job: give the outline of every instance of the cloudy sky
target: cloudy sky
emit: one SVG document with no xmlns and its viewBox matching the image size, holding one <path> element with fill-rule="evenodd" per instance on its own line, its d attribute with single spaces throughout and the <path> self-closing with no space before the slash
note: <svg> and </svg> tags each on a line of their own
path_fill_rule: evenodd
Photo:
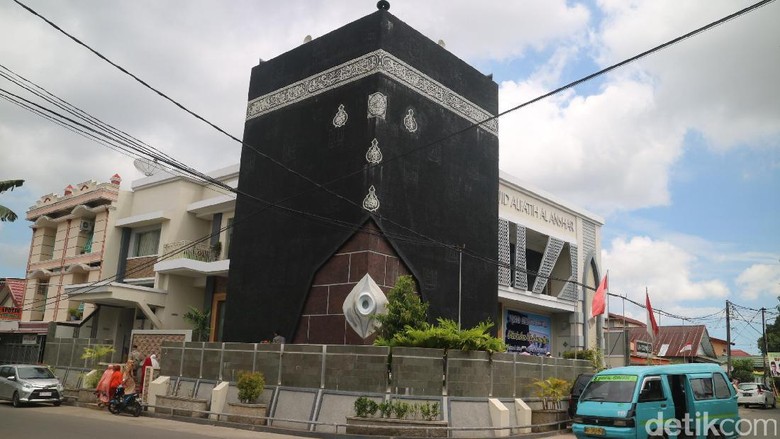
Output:
<svg viewBox="0 0 780 439">
<path fill-rule="evenodd" d="M 500 118 L 500 168 L 537 187 L 604 217 L 602 266 L 609 270 L 611 292 L 642 302 L 647 287 L 655 308 L 690 317 L 716 314 L 705 321 L 712 335 L 725 338 L 725 300 L 742 306 L 732 329 L 738 347 L 754 353 L 762 319 L 753 309 L 776 307 L 780 293 L 780 42 L 780 4 L 775 2 L 587 83 Z M 242 133 L 250 69 L 261 59 L 270 59 L 302 43 L 306 34 L 315 38 L 375 10 L 374 0 L 172 1 L 22 0 L 27 5 L 165 93 L 240 139 Z M 668 1 L 664 0 L 536 1 L 392 0 L 390 12 L 485 73 L 491 73 L 498 84 L 502 111 L 730 14 L 753 3 L 733 0 Z M 199 170 L 208 171 L 239 162 L 240 146 L 149 91 L 9 0 L 0 1 L 0 64 L 88 112 Z M 132 159 L 84 138 L 0 99 L 0 179 L 26 179 L 23 187 L 0 195 L 0 203 L 15 210 L 23 218 L 14 223 L 0 223 L 0 277 L 23 277 L 31 232 L 22 215 L 41 196 L 87 180 L 107 181 L 115 172 L 124 177 L 123 188 L 142 175 L 132 167 Z M 0 89 L 30 97 L 1 77 Z M 642 309 L 627 303 L 626 314 L 644 320 Z M 663 317 L 660 324 L 678 324 L 682 321 Z M 612 301 L 612 312 L 623 312 L 618 300 Z"/>
</svg>

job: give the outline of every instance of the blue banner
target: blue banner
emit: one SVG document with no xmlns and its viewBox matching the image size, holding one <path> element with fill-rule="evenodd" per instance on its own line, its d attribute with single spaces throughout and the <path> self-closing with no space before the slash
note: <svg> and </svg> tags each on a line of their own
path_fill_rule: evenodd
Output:
<svg viewBox="0 0 780 439">
<path fill-rule="evenodd" d="M 551 350 L 551 321 L 550 317 L 534 314 L 510 310 L 505 310 L 505 336 L 504 340 L 507 346 L 508 352 L 521 352 L 523 347 L 530 355 L 544 355 Z"/>
</svg>

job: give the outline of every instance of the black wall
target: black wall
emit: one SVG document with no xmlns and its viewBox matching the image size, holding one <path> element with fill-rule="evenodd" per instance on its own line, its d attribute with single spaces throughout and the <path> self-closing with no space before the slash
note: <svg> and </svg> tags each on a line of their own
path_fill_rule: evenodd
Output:
<svg viewBox="0 0 780 439">
<path fill-rule="evenodd" d="M 253 119 L 245 124 L 244 142 L 253 147 L 242 150 L 239 191 L 236 207 L 224 333 L 224 341 L 254 341 L 270 338 L 275 328 L 291 340 L 315 271 L 367 220 L 372 217 L 420 283 L 422 297 L 430 303 L 430 315 L 458 319 L 458 253 L 426 241 L 425 236 L 450 245 L 466 244 L 467 251 L 494 260 L 497 254 L 498 138 L 481 128 L 472 129 L 430 147 L 431 143 L 468 126 L 472 123 L 384 74 L 373 74 Z M 249 94 L 250 100 L 378 49 L 385 50 L 489 112 L 497 113 L 497 87 L 495 83 L 387 12 L 381 10 L 253 68 Z M 463 255 L 463 323 L 468 326 L 494 316 L 497 308 L 497 266 Z M 381 91 L 388 99 L 386 119 L 367 117 L 368 95 Z M 383 166 L 369 169 L 365 155 L 375 137 L 383 154 Z M 373 214 L 360 207 L 372 184 L 382 205 Z M 346 125 L 337 129 L 331 122 L 341 104 L 350 116 Z M 404 128 L 403 117 L 413 108 L 419 129 L 412 134 Z M 284 166 L 321 184 L 337 181 L 326 186 L 344 199 L 322 190 Z M 283 167 L 260 156 L 256 150 L 279 161 Z M 270 208 L 258 199 L 291 209 Z"/>
</svg>

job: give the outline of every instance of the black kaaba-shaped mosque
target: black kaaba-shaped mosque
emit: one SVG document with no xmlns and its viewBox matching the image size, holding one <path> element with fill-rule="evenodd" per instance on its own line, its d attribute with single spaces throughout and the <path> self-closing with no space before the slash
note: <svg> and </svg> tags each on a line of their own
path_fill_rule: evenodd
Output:
<svg viewBox="0 0 780 439">
<path fill-rule="evenodd" d="M 371 297 L 372 292 L 388 292 L 400 274 L 412 275 L 422 299 L 430 304 L 429 316 L 458 319 L 459 309 L 464 327 L 495 317 L 497 310 L 497 264 L 462 255 L 458 248 L 465 246 L 467 254 L 497 255 L 498 144 L 496 115 L 498 102 L 497 84 L 381 7 L 377 11 L 252 68 L 231 253 L 229 288 L 223 339 L 231 341 L 254 341 L 278 331 L 290 341 L 304 343 L 368 343 L 358 321 L 383 306 L 381 297 Z"/>
</svg>

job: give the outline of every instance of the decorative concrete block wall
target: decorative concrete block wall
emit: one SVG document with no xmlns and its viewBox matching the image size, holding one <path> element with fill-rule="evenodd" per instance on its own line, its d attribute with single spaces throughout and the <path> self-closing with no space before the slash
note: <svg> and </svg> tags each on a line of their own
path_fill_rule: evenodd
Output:
<svg viewBox="0 0 780 439">
<path fill-rule="evenodd" d="M 255 349 L 254 360 L 254 365 L 253 371 L 259 371 L 263 373 L 265 377 L 267 385 L 281 385 L 282 355 L 282 346 L 288 345 L 270 344 L 257 344 Z"/>
<path fill-rule="evenodd" d="M 579 373 L 592 372 L 589 361 L 519 355 L 514 353 L 489 354 L 482 352 L 445 351 L 437 349 L 348 345 L 317 345 L 177 342 L 165 341 L 162 347 L 160 376 L 179 377 L 183 380 L 216 382 L 223 381 L 236 382 L 239 371 L 259 371 L 264 374 L 267 386 L 279 386 L 287 388 L 324 389 L 329 391 L 434 397 L 445 395 L 457 398 L 526 398 L 535 396 L 534 380 L 556 377 L 572 381 Z M 47 351 L 58 348 L 62 354 L 48 357 L 65 364 L 48 363 L 60 367 L 83 367 L 83 359 L 72 365 L 75 343 L 57 344 L 56 340 L 47 347 Z"/>
<path fill-rule="evenodd" d="M 281 372 L 281 386 L 304 388 L 320 388 L 322 383 L 323 357 L 323 345 L 284 345 L 281 363 L 282 367 Z"/>
<path fill-rule="evenodd" d="M 515 366 L 515 391 L 517 396 L 535 395 L 536 388 L 532 383 L 538 379 L 545 379 L 543 364 L 544 358 L 535 356 L 523 355 L 516 355 Z"/>
<path fill-rule="evenodd" d="M 492 397 L 499 398 L 512 397 L 516 395 L 515 388 L 515 367 L 516 354 L 494 353 L 491 356 L 492 376 L 491 374 Z"/>
<path fill-rule="evenodd" d="M 355 347 L 351 346 L 330 345 L 326 347 L 324 374 L 324 388 L 333 390 L 352 391 L 365 391 L 375 393 L 384 393 L 387 389 L 387 380 L 388 376 L 387 361 L 390 351 L 389 347 L 367 346 Z"/>
<path fill-rule="evenodd" d="M 412 348 L 400 347 L 392 349 L 391 372 L 391 393 L 413 395 L 441 395 L 444 375 L 444 350 L 436 349 Z"/>
<path fill-rule="evenodd" d="M 465 352 L 456 350 L 452 350 L 447 353 L 446 370 L 446 377 L 447 395 L 452 396 L 490 396 L 491 392 L 491 377 L 493 372 L 489 354 L 486 352 Z"/>
</svg>

